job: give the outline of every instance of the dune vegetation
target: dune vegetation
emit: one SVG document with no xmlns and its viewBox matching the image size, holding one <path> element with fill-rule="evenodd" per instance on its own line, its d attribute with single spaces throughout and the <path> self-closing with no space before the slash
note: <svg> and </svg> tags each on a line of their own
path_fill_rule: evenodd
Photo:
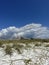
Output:
<svg viewBox="0 0 49 65">
<path fill-rule="evenodd" d="M 32 39 L 28 39 L 20 38 L 22 39 L 19 39 L 15 40 L 17 39 L 13 40 L 0 40 L 0 59 L 1 57 L 0 62 L 1 62 L 0 65 L 4 65 L 6 64 L 7 65 L 7 62 L 9 63 L 8 65 L 45 65 L 43 64 L 48 65 L 49 64 L 48 59 L 49 61 L 49 39 L 36 39 L 30 38 Z M 48 64 L 46 64 L 47 61 Z M 2 58 L 2 56 L 3 56 L 3 57 Z M 38 59 L 39 59 L 39 60 L 38 61 Z M 44 60 L 43 61 L 43 59 L 44 59 Z M 33 60 L 34 60 L 34 61 L 33 62 Z M 11 62 L 9 62 L 9 61 L 10 61 Z M 5 64 L 4 63 L 5 61 Z"/>
</svg>

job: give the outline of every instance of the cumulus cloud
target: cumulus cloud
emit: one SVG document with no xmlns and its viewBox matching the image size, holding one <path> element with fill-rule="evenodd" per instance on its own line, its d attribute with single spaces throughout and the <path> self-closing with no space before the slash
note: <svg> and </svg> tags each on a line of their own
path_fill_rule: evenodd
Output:
<svg viewBox="0 0 49 65">
<path fill-rule="evenodd" d="M 29 24 L 22 27 L 18 28 L 14 26 L 10 27 L 0 30 L 0 39 L 14 39 L 22 37 L 27 38 L 43 38 L 41 39 L 45 38 L 43 39 L 47 38 L 45 39 L 49 38 L 49 29 L 46 27 L 45 27 L 40 24 L 31 23 L 33 24 Z"/>
</svg>

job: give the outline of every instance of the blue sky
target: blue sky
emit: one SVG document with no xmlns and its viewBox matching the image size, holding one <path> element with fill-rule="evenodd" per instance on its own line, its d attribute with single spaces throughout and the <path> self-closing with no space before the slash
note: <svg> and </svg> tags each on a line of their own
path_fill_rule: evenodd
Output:
<svg viewBox="0 0 49 65">
<path fill-rule="evenodd" d="M 21 27 L 27 24 L 32 23 L 40 23 L 44 26 L 45 26 L 49 27 L 49 0 L 0 0 L 0 29 L 3 28 L 5 28 L 11 26 Z"/>
</svg>

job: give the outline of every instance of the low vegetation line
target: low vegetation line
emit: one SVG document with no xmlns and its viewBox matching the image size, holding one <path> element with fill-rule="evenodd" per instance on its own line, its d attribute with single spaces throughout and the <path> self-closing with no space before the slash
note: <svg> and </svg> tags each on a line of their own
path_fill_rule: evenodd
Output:
<svg viewBox="0 0 49 65">
<path fill-rule="evenodd" d="M 0 40 L 0 44 L 7 43 L 27 43 L 30 42 L 28 43 L 33 42 L 49 42 L 49 39 L 36 39 L 30 38 L 32 39 L 22 39 L 10 40 Z"/>
</svg>

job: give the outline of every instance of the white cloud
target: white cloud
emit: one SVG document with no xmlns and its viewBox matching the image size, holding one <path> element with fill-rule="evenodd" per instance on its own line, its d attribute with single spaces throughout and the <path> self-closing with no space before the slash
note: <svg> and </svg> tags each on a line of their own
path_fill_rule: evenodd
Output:
<svg viewBox="0 0 49 65">
<path fill-rule="evenodd" d="M 42 24 L 37 24 L 34 23 L 30 24 L 29 24 L 19 28 L 17 28 L 14 26 L 11 27 L 11 26 L 7 28 L 0 30 L 0 39 L 14 39 L 18 37 L 20 38 L 21 36 L 27 38 L 32 38 L 30 37 L 35 38 L 49 38 L 49 29 L 48 28 L 41 25 Z"/>
</svg>

